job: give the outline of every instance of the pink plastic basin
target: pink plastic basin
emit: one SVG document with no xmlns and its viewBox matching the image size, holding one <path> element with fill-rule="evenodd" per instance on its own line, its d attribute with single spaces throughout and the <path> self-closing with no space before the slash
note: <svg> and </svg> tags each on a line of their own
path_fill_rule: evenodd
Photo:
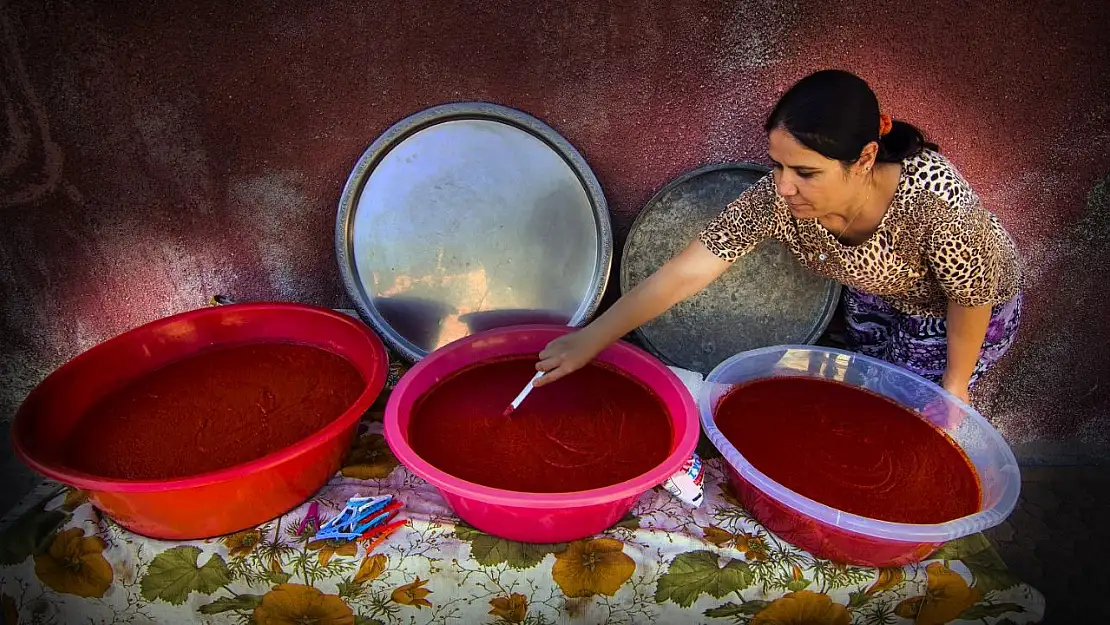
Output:
<svg viewBox="0 0 1110 625">
<path fill-rule="evenodd" d="M 257 303 L 204 308 L 154 321 L 95 346 L 62 366 L 32 391 L 17 413 L 12 428 L 15 452 L 27 465 L 45 476 L 85 490 L 96 507 L 128 529 L 147 536 L 175 540 L 191 540 L 230 533 L 266 522 L 305 502 L 337 470 L 352 441 L 360 417 L 370 408 L 384 386 L 389 366 L 384 345 L 368 327 L 354 319 L 331 310 L 286 303 Z M 353 405 L 329 424 L 306 439 L 255 460 L 217 471 L 175 479 L 153 480 L 129 480 L 105 478 L 70 469 L 62 456 L 67 435 L 87 410 L 105 395 L 150 371 L 212 347 L 261 342 L 287 342 L 313 346 L 345 357 L 362 375 L 367 385 Z"/>
<path fill-rule="evenodd" d="M 1020 489 L 1020 470 L 1008 445 L 983 416 L 933 383 L 889 363 L 846 351 L 812 346 L 780 346 L 745 352 L 723 362 L 711 372 L 698 395 L 702 427 L 728 463 L 731 480 L 744 507 L 769 530 L 797 547 L 831 561 L 877 567 L 899 566 L 916 562 L 932 554 L 941 544 L 999 525 L 1014 509 Z M 762 379 L 797 376 L 831 380 L 880 394 L 917 413 L 920 417 L 945 431 L 964 451 L 978 475 L 981 489 L 980 510 L 972 515 L 938 524 L 908 524 L 877 520 L 841 511 L 796 493 L 766 476 L 749 462 L 715 426 L 714 408 L 733 386 Z"/>
<path fill-rule="evenodd" d="M 592 536 L 612 526 L 628 513 L 638 498 L 646 491 L 660 484 L 678 470 L 694 451 L 699 435 L 697 412 L 692 398 L 679 379 L 666 367 L 645 352 L 624 343 L 615 344 L 601 353 L 597 360 L 614 367 L 652 389 L 664 404 L 673 424 L 674 435 L 670 455 L 652 470 L 636 478 L 605 488 L 565 493 L 523 493 L 487 487 L 457 478 L 438 469 L 419 457 L 408 444 L 408 425 L 415 402 L 444 378 L 470 365 L 504 356 L 538 354 L 548 342 L 570 331 L 564 326 L 544 326 L 539 325 L 497 329 L 472 335 L 441 348 L 424 359 L 407 373 L 391 394 L 384 416 L 385 437 L 393 453 L 406 468 L 435 486 L 460 518 L 482 531 L 511 540 L 536 543 L 564 542 Z"/>
</svg>

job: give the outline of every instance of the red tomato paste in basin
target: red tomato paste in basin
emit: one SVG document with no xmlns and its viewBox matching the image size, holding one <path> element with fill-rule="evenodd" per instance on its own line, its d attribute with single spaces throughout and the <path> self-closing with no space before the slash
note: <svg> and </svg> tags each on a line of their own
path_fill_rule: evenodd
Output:
<svg viewBox="0 0 1110 625">
<path fill-rule="evenodd" d="M 515 357 L 486 362 L 465 368 L 436 385 L 417 401 L 409 425 L 409 445 L 427 462 L 450 475 L 480 485 L 519 492 L 552 493 L 584 491 L 614 485 L 650 471 L 667 457 L 672 447 L 672 425 L 664 405 L 652 391 L 630 377 L 604 364 L 591 364 L 555 384 L 535 389 L 510 417 L 503 414 L 506 404 L 534 375 L 535 357 Z"/>
<path fill-rule="evenodd" d="M 801 495 L 842 511 L 889 522 L 920 524 L 942 523 L 975 513 L 981 504 L 977 474 L 961 448 L 938 428 L 887 398 L 838 382 L 813 378 L 786 377 L 761 380 L 737 386 L 719 401 L 715 420 L 722 434 L 757 469 L 771 479 Z"/>
<path fill-rule="evenodd" d="M 183 477 L 215 471 L 251 461 L 303 440 L 333 421 L 356 401 L 367 385 L 357 369 L 343 357 L 315 347 L 291 344 L 261 343 L 208 350 L 146 374 L 96 403 L 84 414 L 69 437 L 65 456 L 68 466 L 95 476 L 132 480 L 151 480 Z"/>
</svg>

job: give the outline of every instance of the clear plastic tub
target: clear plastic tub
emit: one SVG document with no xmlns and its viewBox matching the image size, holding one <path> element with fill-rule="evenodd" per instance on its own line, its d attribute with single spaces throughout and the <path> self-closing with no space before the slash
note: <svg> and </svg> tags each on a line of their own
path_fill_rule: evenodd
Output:
<svg viewBox="0 0 1110 625">
<path fill-rule="evenodd" d="M 729 463 L 730 477 L 744 506 L 766 527 L 787 541 L 822 558 L 840 562 L 873 566 L 896 566 L 922 560 L 943 543 L 988 529 L 1002 522 L 1014 510 L 1020 489 L 1020 471 L 1010 447 L 982 415 L 933 383 L 886 362 L 845 351 L 813 346 L 778 346 L 738 354 L 717 366 L 709 375 L 697 396 L 703 430 Z M 964 450 L 978 473 L 982 494 L 979 512 L 941 524 L 909 524 L 881 521 L 843 512 L 803 496 L 775 482 L 753 467 L 717 429 L 713 414 L 716 404 L 734 385 L 767 378 L 792 376 L 819 378 L 841 382 L 886 396 L 944 430 Z"/>
</svg>

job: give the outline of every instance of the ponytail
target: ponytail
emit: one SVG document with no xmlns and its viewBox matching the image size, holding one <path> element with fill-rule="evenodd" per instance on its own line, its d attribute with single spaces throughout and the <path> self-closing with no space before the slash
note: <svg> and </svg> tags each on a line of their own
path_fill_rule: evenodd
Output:
<svg viewBox="0 0 1110 625">
<path fill-rule="evenodd" d="M 876 160 L 880 162 L 896 163 L 919 154 L 924 150 L 939 151 L 939 147 L 934 143 L 927 142 L 922 132 L 910 123 L 897 120 L 893 120 L 890 131 L 878 138 L 879 149 Z"/>
</svg>

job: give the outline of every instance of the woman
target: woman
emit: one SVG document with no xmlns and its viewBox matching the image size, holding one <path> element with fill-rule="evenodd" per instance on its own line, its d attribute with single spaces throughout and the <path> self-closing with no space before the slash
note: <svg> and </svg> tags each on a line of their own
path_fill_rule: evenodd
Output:
<svg viewBox="0 0 1110 625">
<path fill-rule="evenodd" d="M 1021 313 L 1021 272 L 1016 247 L 995 216 L 981 207 L 978 197 L 958 172 L 913 125 L 881 115 L 876 97 L 865 81 L 847 72 L 830 70 L 814 73 L 794 85 L 779 101 L 765 123 L 774 171 L 748 189 L 705 228 L 696 240 L 587 327 L 550 343 L 541 353 L 537 369 L 548 372 L 538 384 L 549 384 L 581 367 L 611 343 L 709 285 L 734 262 L 766 238 L 777 238 L 808 269 L 844 284 L 847 334 L 853 350 L 897 364 L 937 383 L 966 402 L 976 380 L 1003 356 L 1013 342 Z"/>
</svg>

